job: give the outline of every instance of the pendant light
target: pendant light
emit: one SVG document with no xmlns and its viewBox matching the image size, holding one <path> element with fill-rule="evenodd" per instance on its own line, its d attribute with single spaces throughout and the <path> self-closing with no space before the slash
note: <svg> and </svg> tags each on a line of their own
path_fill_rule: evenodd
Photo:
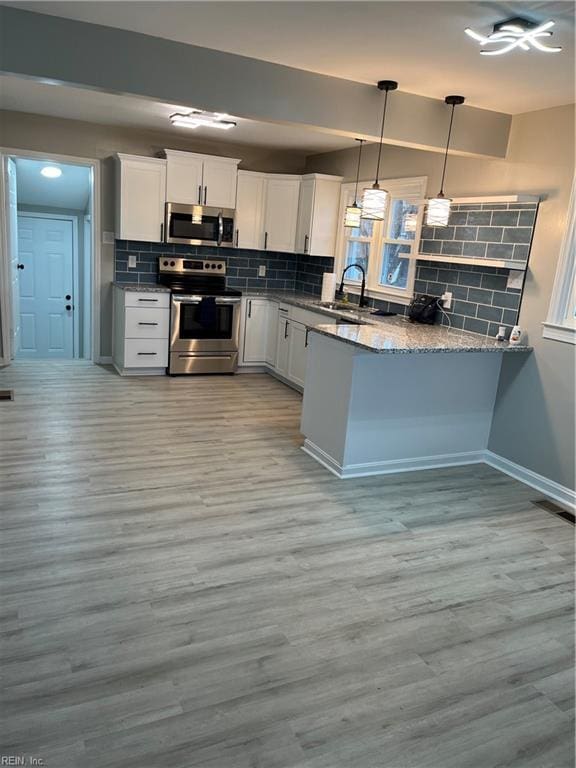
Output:
<svg viewBox="0 0 576 768">
<path fill-rule="evenodd" d="M 427 202 L 426 226 L 448 226 L 451 204 L 451 199 L 444 196 L 444 184 L 448 154 L 453 123 L 455 106 L 463 104 L 465 100 L 464 96 L 453 95 L 445 97 L 445 103 L 452 107 L 443 167 L 440 191 L 436 198 L 430 198 Z"/>
<path fill-rule="evenodd" d="M 398 82 L 389 80 L 378 81 L 378 88 L 385 91 L 385 95 L 381 127 L 380 141 L 379 146 L 375 181 L 372 187 L 364 190 L 362 202 L 362 211 L 361 218 L 372 220 L 383 220 L 385 215 L 389 194 L 386 190 L 380 189 L 379 182 L 379 175 L 384 129 L 388 96 L 389 91 L 398 89 Z"/>
<path fill-rule="evenodd" d="M 344 223 L 344 227 L 354 228 L 358 228 L 360 225 L 362 209 L 357 201 L 358 195 L 358 189 L 361 159 L 362 148 L 364 140 L 360 139 L 356 139 L 359 143 L 359 148 L 357 172 L 354 199 L 353 204 L 346 207 Z"/>
</svg>

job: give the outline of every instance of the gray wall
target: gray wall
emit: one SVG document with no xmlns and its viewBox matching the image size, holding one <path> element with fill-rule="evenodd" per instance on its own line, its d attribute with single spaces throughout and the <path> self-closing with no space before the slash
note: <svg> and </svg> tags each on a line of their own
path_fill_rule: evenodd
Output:
<svg viewBox="0 0 576 768">
<path fill-rule="evenodd" d="M 461 196 L 518 193 L 541 194 L 544 198 L 539 209 L 519 323 L 527 330 L 534 352 L 524 361 L 515 356 L 505 356 L 489 447 L 494 452 L 570 488 L 575 488 L 574 446 L 575 346 L 542 338 L 542 322 L 546 319 L 566 219 L 574 167 L 574 105 L 566 106 L 519 115 L 513 118 L 507 160 L 480 160 L 458 157 L 450 157 L 445 188 L 448 195 Z M 428 175 L 428 194 L 435 194 L 439 187 L 442 158 L 436 154 L 415 150 L 385 147 L 382 166 L 382 178 Z M 351 181 L 355 176 L 357 154 L 352 149 L 308 158 L 306 170 L 339 174 Z M 370 181 L 375 163 L 375 147 L 368 147 L 364 153 L 361 177 Z"/>
<path fill-rule="evenodd" d="M 112 156 L 115 151 L 153 157 L 160 149 L 171 148 L 225 156 L 242 158 L 241 168 L 262 171 L 295 173 L 303 171 L 306 159 L 303 153 L 276 150 L 236 144 L 192 139 L 171 134 L 132 128 L 113 127 L 19 112 L 0 111 L 0 145 L 12 149 L 22 149 L 96 159 L 101 160 L 101 226 L 104 231 L 114 231 L 114 167 Z M 112 312 L 111 283 L 114 273 L 114 246 L 101 244 L 101 356 L 111 356 Z"/>
</svg>

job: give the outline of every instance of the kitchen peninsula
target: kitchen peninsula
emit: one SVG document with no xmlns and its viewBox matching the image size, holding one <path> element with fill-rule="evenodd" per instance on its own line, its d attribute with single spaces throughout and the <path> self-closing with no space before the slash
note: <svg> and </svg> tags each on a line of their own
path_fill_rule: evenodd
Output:
<svg viewBox="0 0 576 768">
<path fill-rule="evenodd" d="M 481 462 L 485 458 L 503 353 L 527 354 L 531 349 L 471 333 L 451 330 L 444 327 L 416 325 L 403 318 L 389 318 L 360 325 L 320 325 L 310 329 L 308 362 L 304 392 L 301 430 L 305 438 L 303 449 L 335 474 L 342 478 Z"/>
</svg>

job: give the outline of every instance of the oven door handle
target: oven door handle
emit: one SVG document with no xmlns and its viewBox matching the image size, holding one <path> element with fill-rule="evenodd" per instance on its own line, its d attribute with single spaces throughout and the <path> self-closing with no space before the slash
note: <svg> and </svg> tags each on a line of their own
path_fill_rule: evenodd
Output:
<svg viewBox="0 0 576 768">
<path fill-rule="evenodd" d="M 224 227 L 223 220 L 223 213 L 221 209 L 218 214 L 218 234 L 217 245 L 220 246 L 223 240 Z"/>
<path fill-rule="evenodd" d="M 187 297 L 173 295 L 172 298 L 173 302 L 189 304 L 199 304 L 206 296 L 185 296 Z M 220 305 L 239 304 L 241 301 L 241 297 L 215 297 L 215 301 L 216 305 Z"/>
</svg>

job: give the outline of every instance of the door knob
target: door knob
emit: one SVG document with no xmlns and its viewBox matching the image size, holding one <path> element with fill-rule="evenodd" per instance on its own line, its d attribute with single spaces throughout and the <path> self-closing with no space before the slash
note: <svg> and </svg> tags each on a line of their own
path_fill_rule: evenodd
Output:
<svg viewBox="0 0 576 768">
<path fill-rule="evenodd" d="M 71 295 L 66 295 L 65 298 L 68 301 L 72 300 L 71 299 Z"/>
<path fill-rule="evenodd" d="M 68 304 L 67 304 L 65 308 L 68 311 L 72 310 L 72 306 Z"/>
<path fill-rule="evenodd" d="M 24 269 L 24 264 L 17 264 L 17 269 L 22 270 Z"/>
</svg>

